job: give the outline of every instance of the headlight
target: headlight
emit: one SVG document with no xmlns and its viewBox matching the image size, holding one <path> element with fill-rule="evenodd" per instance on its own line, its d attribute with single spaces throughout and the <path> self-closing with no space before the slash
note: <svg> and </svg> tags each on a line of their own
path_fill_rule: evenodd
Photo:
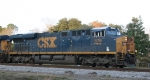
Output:
<svg viewBox="0 0 150 80">
<path fill-rule="evenodd" d="M 127 37 L 125 37 L 126 42 L 127 41 Z"/>
</svg>

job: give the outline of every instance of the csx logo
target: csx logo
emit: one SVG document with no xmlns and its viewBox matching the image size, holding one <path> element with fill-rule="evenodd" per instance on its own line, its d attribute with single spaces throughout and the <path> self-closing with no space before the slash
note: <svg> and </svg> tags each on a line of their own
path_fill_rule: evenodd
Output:
<svg viewBox="0 0 150 80">
<path fill-rule="evenodd" d="M 43 37 L 41 38 L 39 38 L 37 43 L 39 48 L 56 48 L 57 47 L 54 42 L 57 38 L 55 37 L 44 37 L 46 38 Z"/>
</svg>

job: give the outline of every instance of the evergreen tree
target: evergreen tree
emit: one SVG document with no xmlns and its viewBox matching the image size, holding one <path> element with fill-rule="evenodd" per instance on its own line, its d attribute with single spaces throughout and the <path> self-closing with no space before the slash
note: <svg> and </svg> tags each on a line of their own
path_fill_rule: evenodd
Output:
<svg viewBox="0 0 150 80">
<path fill-rule="evenodd" d="M 126 26 L 127 30 L 126 34 L 130 37 L 132 37 L 133 35 L 135 43 L 136 47 L 135 45 L 137 52 L 138 50 L 138 54 L 136 54 L 140 56 L 143 55 L 147 55 L 148 51 L 148 49 L 147 49 L 149 45 L 149 36 L 148 35 L 144 33 L 144 29 L 142 20 L 140 16 L 139 17 L 139 18 L 134 17 L 132 18 L 132 22 L 130 23 Z"/>
</svg>

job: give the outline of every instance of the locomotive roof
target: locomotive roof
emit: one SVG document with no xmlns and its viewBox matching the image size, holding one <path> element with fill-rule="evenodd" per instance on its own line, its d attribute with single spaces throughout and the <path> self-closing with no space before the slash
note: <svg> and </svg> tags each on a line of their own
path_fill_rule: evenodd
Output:
<svg viewBox="0 0 150 80">
<path fill-rule="evenodd" d="M 103 29 L 101 30 L 109 28 L 109 26 L 107 26 L 103 27 L 94 28 L 91 30 Z"/>
<path fill-rule="evenodd" d="M 34 38 L 36 35 L 36 33 L 31 33 L 27 34 L 19 34 L 10 36 L 10 39 L 19 38 Z"/>
<path fill-rule="evenodd" d="M 107 28 L 111 28 L 113 27 L 106 26 L 105 27 L 101 27 L 90 29 L 94 31 L 99 31 L 109 29 Z"/>
<path fill-rule="evenodd" d="M 0 38 L 0 40 L 6 40 L 10 37 L 7 35 L 1 35 Z"/>
</svg>

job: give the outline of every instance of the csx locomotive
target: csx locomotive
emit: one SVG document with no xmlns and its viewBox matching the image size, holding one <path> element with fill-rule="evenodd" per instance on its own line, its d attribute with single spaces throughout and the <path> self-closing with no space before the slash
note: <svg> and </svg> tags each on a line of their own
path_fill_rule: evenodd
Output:
<svg viewBox="0 0 150 80">
<path fill-rule="evenodd" d="M 0 36 L 0 61 L 3 62 L 21 63 L 42 64 L 73 64 L 91 66 L 93 67 L 98 66 L 106 66 L 104 67 L 115 66 L 121 67 L 128 66 L 134 66 L 136 61 L 135 54 L 135 48 L 134 39 L 133 37 L 129 37 L 120 33 L 119 29 L 110 27 L 109 26 L 105 26 L 105 27 L 96 28 L 80 30 L 68 30 L 59 32 L 55 32 L 49 33 L 51 32 L 37 33 L 23 34 L 19 34 L 8 36 L 6 35 Z"/>
</svg>

